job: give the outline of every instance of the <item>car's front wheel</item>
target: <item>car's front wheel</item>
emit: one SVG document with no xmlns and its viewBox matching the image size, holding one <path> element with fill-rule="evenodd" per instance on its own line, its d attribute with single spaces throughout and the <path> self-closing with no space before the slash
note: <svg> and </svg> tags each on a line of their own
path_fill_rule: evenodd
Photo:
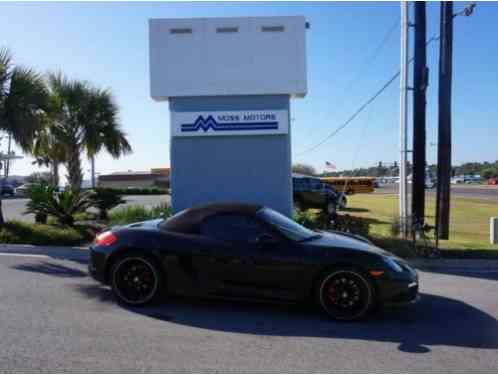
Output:
<svg viewBox="0 0 498 375">
<path fill-rule="evenodd" d="M 364 318 L 371 309 L 374 303 L 374 290 L 371 283 L 363 273 L 354 269 L 339 269 L 328 272 L 320 281 L 316 293 L 317 301 L 323 310 L 333 319 L 347 321 L 358 320 Z"/>
<path fill-rule="evenodd" d="M 111 285 L 114 293 L 119 302 L 129 305 L 139 306 L 148 304 L 154 300 L 159 295 L 161 286 L 161 271 L 153 260 L 143 256 L 137 255 L 130 255 L 122 258 L 117 261 L 112 268 L 111 273 Z"/>
</svg>

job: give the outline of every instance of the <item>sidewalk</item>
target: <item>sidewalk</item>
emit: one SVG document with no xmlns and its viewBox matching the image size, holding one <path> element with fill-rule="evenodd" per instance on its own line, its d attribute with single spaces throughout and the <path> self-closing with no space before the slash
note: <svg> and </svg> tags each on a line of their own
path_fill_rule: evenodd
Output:
<svg viewBox="0 0 498 375">
<path fill-rule="evenodd" d="M 475 259 L 435 258 L 433 259 L 419 259 L 407 260 L 410 264 L 419 269 L 426 270 L 431 270 L 442 269 L 459 271 L 457 270 L 482 271 L 496 271 L 498 274 L 498 259 Z"/>
</svg>

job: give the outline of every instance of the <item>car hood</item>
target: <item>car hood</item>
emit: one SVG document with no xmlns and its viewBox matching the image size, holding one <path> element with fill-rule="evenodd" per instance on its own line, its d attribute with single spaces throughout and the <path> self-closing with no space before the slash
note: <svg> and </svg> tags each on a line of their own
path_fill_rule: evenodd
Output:
<svg viewBox="0 0 498 375">
<path fill-rule="evenodd" d="M 385 256 L 392 256 L 394 255 L 374 245 L 366 240 L 356 238 L 352 235 L 348 234 L 342 234 L 335 232 L 320 232 L 321 237 L 315 239 L 309 242 L 309 245 L 318 247 L 323 248 L 344 248 L 354 250 L 367 252 Z"/>
</svg>

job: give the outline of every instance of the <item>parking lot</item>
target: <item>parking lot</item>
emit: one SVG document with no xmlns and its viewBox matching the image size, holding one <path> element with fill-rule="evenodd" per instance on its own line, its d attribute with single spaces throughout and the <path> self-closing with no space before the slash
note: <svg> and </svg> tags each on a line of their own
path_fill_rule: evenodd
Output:
<svg viewBox="0 0 498 375">
<path fill-rule="evenodd" d="M 28 199 L 26 198 L 4 198 L 2 201 L 2 205 L 4 216 L 7 220 L 15 219 L 17 220 L 34 221 L 34 215 L 30 214 L 25 214 L 26 206 Z M 142 205 L 150 207 L 158 205 L 162 203 L 170 203 L 170 196 L 166 195 L 131 195 L 122 197 L 126 200 L 126 203 L 120 206 L 135 205 Z"/>
<path fill-rule="evenodd" d="M 498 366 L 498 301 L 496 294 L 498 283 L 498 267 L 474 270 L 464 268 L 434 269 L 430 272 L 421 272 L 421 301 L 417 305 L 394 309 L 379 313 L 367 321 L 356 323 L 340 323 L 331 321 L 308 307 L 225 302 L 171 298 L 162 305 L 150 308 L 130 309 L 116 305 L 109 290 L 90 279 L 86 271 L 86 250 L 4 246 L 0 250 L 0 314 L 2 339 L 0 343 L 0 369 L 4 371 L 125 371 L 210 370 L 264 371 L 360 371 L 495 370 Z"/>
</svg>

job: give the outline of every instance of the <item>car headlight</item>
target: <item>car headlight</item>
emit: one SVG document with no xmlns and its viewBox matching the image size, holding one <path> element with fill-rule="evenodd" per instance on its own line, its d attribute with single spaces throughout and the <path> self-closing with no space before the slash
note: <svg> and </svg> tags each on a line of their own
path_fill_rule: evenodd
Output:
<svg viewBox="0 0 498 375">
<path fill-rule="evenodd" d="M 384 260 L 385 264 L 392 270 L 396 272 L 403 272 L 403 268 L 394 260 L 391 258 L 386 257 Z"/>
</svg>

